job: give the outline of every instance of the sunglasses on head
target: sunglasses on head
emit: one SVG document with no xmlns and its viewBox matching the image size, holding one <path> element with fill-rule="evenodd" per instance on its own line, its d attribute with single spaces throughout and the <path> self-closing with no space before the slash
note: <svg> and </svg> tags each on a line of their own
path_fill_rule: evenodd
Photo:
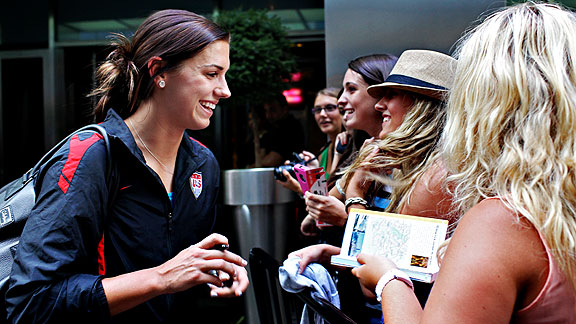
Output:
<svg viewBox="0 0 576 324">
<path fill-rule="evenodd" d="M 313 114 L 317 114 L 321 113 L 322 110 L 324 110 L 328 113 L 329 113 L 338 109 L 339 108 L 335 105 L 331 104 L 328 104 L 323 107 L 321 106 L 316 106 L 311 109 L 311 111 Z"/>
</svg>

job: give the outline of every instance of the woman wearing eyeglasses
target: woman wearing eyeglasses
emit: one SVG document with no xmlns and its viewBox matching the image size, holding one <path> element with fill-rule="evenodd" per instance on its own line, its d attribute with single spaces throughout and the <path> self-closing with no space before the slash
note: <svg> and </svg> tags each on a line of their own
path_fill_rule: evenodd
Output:
<svg viewBox="0 0 576 324">
<path fill-rule="evenodd" d="M 311 110 L 316 122 L 322 133 L 326 134 L 328 138 L 328 142 L 321 148 L 318 157 L 318 161 L 310 161 L 316 158 L 315 154 L 305 151 L 300 154 L 302 158 L 311 162 L 307 164 L 310 166 L 320 166 L 324 168 L 327 180 L 336 166 L 333 162 L 335 144 L 337 135 L 343 131 L 342 119 L 338 108 L 337 103 L 339 92 L 339 88 L 326 88 L 319 91 L 316 95 L 313 108 Z M 303 193 L 297 181 L 285 169 L 283 173 L 287 180 L 279 182 L 286 188 L 303 195 Z"/>
<path fill-rule="evenodd" d="M 333 163 L 334 149 L 337 135 L 343 131 L 342 119 L 338 109 L 337 102 L 339 89 L 335 88 L 325 88 L 317 93 L 312 110 L 315 120 L 322 133 L 326 134 L 328 138 L 328 142 L 321 150 L 321 152 L 318 158 L 320 166 L 324 167 L 326 173 L 326 177 L 329 178 L 335 166 Z"/>
</svg>

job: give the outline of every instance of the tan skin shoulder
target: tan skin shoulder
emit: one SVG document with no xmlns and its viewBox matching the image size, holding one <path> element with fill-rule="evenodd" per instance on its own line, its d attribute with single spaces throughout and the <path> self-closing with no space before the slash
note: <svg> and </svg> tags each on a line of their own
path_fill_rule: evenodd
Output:
<svg viewBox="0 0 576 324">
<path fill-rule="evenodd" d="M 498 199 L 483 200 L 465 214 L 461 220 L 449 245 L 441 266 L 441 271 L 428 301 L 422 323 L 509 323 L 513 312 L 527 306 L 535 299 L 546 282 L 548 271 L 548 261 L 545 248 L 535 228 L 524 218 L 519 219 Z"/>
<path fill-rule="evenodd" d="M 408 200 L 403 203 L 399 210 L 401 214 L 447 219 L 450 212 L 451 204 L 451 195 L 444 188 L 444 182 L 447 176 L 447 172 L 442 163 L 436 162 L 428 168 L 422 176 L 416 182 L 413 187 L 412 191 Z M 454 220 L 450 219 L 451 223 Z"/>
</svg>

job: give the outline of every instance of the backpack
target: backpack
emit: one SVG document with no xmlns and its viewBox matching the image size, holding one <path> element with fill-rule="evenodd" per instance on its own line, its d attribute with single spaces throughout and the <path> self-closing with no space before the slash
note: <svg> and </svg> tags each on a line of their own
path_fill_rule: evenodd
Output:
<svg viewBox="0 0 576 324">
<path fill-rule="evenodd" d="M 84 132 L 92 132 L 101 134 L 106 145 L 107 157 L 106 183 L 110 186 L 112 185 L 112 175 L 113 171 L 109 138 L 105 129 L 98 125 L 88 125 L 79 129 L 68 136 L 57 144 L 36 163 L 37 164 L 21 177 L 0 188 L 0 322 L 5 321 L 6 315 L 5 296 L 17 246 L 18 246 L 20 236 L 30 213 L 36 202 L 36 194 L 34 184 L 34 180 L 38 177 L 41 167 L 51 160 L 54 154 L 74 135 Z M 111 190 L 112 194 L 116 191 Z"/>
</svg>

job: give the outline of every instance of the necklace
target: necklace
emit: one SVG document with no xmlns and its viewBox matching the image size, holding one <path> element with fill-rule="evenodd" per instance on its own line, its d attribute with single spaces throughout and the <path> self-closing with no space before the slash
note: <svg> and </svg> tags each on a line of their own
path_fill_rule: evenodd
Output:
<svg viewBox="0 0 576 324">
<path fill-rule="evenodd" d="M 166 171 L 172 175 L 173 175 L 173 170 L 171 173 L 170 168 L 169 168 L 150 150 L 139 134 L 132 122 L 130 119 L 128 120 L 132 128 L 137 136 L 139 140 L 143 145 L 146 150 L 156 161 L 162 165 L 165 170 Z"/>
</svg>

